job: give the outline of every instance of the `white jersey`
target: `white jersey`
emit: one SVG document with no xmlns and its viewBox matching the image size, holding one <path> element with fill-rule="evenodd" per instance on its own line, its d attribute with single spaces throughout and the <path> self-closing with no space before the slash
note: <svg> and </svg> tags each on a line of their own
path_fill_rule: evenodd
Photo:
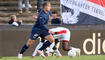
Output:
<svg viewBox="0 0 105 60">
<path fill-rule="evenodd" d="M 55 35 L 53 35 L 55 39 L 58 39 L 60 41 L 70 41 L 70 37 L 71 33 L 70 35 L 70 30 L 66 28 L 62 27 L 59 27 L 55 28 L 49 29 L 54 32 L 59 32 Z M 32 56 L 36 56 L 37 52 L 37 51 L 43 44 L 41 41 L 37 46 Z M 47 49 L 46 53 L 52 52 L 51 51 L 54 46 L 52 46 L 50 45 L 48 51 Z M 58 43 L 56 46 L 58 51 L 59 45 Z M 53 44 L 52 43 L 52 45 L 53 45 Z M 59 53 L 60 55 L 60 52 Z"/>
<path fill-rule="evenodd" d="M 59 39 L 59 41 L 70 41 L 70 36 L 71 34 L 69 29 L 62 27 L 59 27 L 55 28 L 49 29 L 54 32 L 59 32 L 55 35 L 53 35 L 55 39 Z"/>
</svg>

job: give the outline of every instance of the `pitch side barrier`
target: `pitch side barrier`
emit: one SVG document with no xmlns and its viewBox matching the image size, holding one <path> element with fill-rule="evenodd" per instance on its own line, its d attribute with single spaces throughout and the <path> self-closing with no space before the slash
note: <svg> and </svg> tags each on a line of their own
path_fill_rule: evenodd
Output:
<svg viewBox="0 0 105 60">
<path fill-rule="evenodd" d="M 105 25 L 90 25 L 82 26 L 78 25 L 80 26 L 71 25 L 73 26 L 69 25 L 48 25 L 49 28 L 60 27 L 65 27 L 69 29 L 70 29 L 71 33 L 70 46 L 77 47 L 81 49 L 81 54 L 84 55 L 98 55 L 96 54 L 100 55 L 105 54 Z M 32 25 L 23 25 L 20 27 L 15 27 L 7 25 L 0 25 L 0 56 L 17 56 L 17 55 L 21 48 L 27 41 L 27 40 L 29 37 L 31 31 Z M 39 40 L 36 40 L 34 44 L 34 45 L 31 46 L 24 54 L 24 56 L 31 56 L 34 50 L 34 49 L 39 42 Z M 67 55 L 67 52 L 66 52 L 62 50 L 62 46 L 61 45 L 59 49 L 62 54 L 63 55 Z"/>
</svg>

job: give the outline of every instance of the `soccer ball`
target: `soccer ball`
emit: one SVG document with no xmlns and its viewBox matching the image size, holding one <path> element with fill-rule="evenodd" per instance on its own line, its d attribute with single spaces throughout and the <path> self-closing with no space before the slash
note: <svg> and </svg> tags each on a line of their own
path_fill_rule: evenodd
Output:
<svg viewBox="0 0 105 60">
<path fill-rule="evenodd" d="M 76 57 L 76 52 L 73 50 L 69 50 L 68 52 L 68 56 L 70 56 L 72 58 Z"/>
</svg>

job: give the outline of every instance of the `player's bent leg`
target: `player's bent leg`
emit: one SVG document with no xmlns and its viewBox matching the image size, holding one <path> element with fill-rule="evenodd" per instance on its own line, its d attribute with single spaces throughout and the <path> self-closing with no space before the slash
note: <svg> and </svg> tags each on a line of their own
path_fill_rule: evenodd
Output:
<svg viewBox="0 0 105 60">
<path fill-rule="evenodd" d="M 46 41 L 43 45 L 39 50 L 41 50 L 41 51 L 45 49 L 51 45 L 52 43 L 54 47 L 55 44 L 53 44 L 54 40 L 53 36 L 52 35 L 48 35 L 44 38 L 49 41 Z"/>
<path fill-rule="evenodd" d="M 42 46 L 44 42 L 40 42 L 35 49 L 32 55 L 32 57 L 36 56 L 37 54 L 37 50 Z"/>
<path fill-rule="evenodd" d="M 27 44 L 24 45 L 20 51 L 18 55 L 18 58 L 22 58 L 23 53 L 33 44 L 34 40 L 29 39 L 27 43 Z"/>
<path fill-rule="evenodd" d="M 48 41 L 47 40 L 39 50 L 41 50 L 41 51 L 45 49 L 51 45 L 54 41 L 54 39 L 52 35 L 48 35 L 45 37 Z M 53 44 L 53 46 L 54 46 L 54 45 Z"/>
<path fill-rule="evenodd" d="M 53 44 L 54 47 L 53 41 L 54 43 L 54 39 L 52 35 L 48 35 L 44 37 L 46 38 L 45 39 L 49 41 L 46 41 L 43 45 L 38 51 L 39 54 L 43 57 L 45 57 L 44 53 L 42 53 L 42 50 L 46 49 L 48 47 Z"/>
<path fill-rule="evenodd" d="M 49 54 L 53 48 L 55 44 L 55 42 L 53 42 L 49 47 L 45 54 L 47 56 L 49 56 Z"/>
<path fill-rule="evenodd" d="M 46 41 L 41 48 L 40 47 L 37 51 L 40 56 L 44 58 L 46 57 L 43 52 L 43 50 L 47 48 L 47 47 L 51 45 L 52 44 L 48 41 Z"/>
<path fill-rule="evenodd" d="M 34 40 L 28 39 L 28 41 L 26 45 L 29 47 L 34 43 Z"/>
<path fill-rule="evenodd" d="M 53 43 L 55 41 L 52 35 L 49 35 L 44 38 L 49 41 L 51 43 Z"/>
</svg>

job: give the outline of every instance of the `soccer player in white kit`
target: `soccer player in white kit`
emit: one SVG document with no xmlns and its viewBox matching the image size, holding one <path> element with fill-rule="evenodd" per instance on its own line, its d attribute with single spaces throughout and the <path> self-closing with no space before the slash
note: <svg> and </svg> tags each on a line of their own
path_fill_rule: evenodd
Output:
<svg viewBox="0 0 105 60">
<path fill-rule="evenodd" d="M 55 52 L 57 57 L 62 57 L 62 56 L 57 47 L 58 42 L 62 42 L 62 49 L 66 51 L 68 51 L 72 49 L 76 51 L 78 57 L 79 55 L 80 57 L 80 49 L 78 48 L 71 47 L 67 46 L 69 45 L 71 33 L 69 29 L 62 27 L 58 27 L 50 29 L 50 31 L 54 32 L 53 37 L 54 35 L 55 42 L 55 46 L 54 47 L 50 45 L 48 50 L 46 52 L 46 56 L 48 56 L 48 55 L 53 48 L 54 52 L 54 54 Z M 37 50 L 44 44 L 43 40 L 44 42 L 43 38 L 41 42 L 40 40 L 40 42 L 37 46 L 32 56 L 34 57 L 37 53 Z"/>
</svg>

